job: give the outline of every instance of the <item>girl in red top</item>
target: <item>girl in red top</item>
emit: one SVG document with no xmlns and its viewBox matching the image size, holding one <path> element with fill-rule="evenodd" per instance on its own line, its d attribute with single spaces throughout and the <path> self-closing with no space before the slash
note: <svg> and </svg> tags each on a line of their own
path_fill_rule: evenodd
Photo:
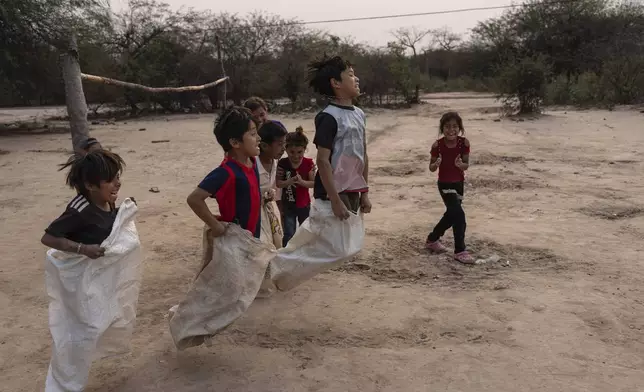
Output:
<svg viewBox="0 0 644 392">
<path fill-rule="evenodd" d="M 466 219 L 462 204 L 464 192 L 464 172 L 469 166 L 470 142 L 463 136 L 464 130 L 462 119 L 457 112 L 449 112 L 444 114 L 440 120 L 439 134 L 444 135 L 431 146 L 431 159 L 429 168 L 432 173 L 438 170 L 438 188 L 442 199 L 446 207 L 446 211 L 441 219 L 427 238 L 426 246 L 430 251 L 438 253 L 446 252 L 447 248 L 441 244 L 440 239 L 449 228 L 453 229 L 455 251 L 454 256 L 455 260 L 467 264 L 474 264 L 474 258 L 467 252 L 465 244 Z"/>
<path fill-rule="evenodd" d="M 309 187 L 313 189 L 316 169 L 312 159 L 303 157 L 308 145 L 308 139 L 304 134 L 303 128 L 300 126 L 293 132 L 288 133 L 285 140 L 285 147 L 288 158 L 283 158 L 278 162 L 277 187 L 282 189 L 281 201 L 282 205 L 283 244 L 284 248 L 296 232 L 297 223 L 301 224 L 309 217 L 311 202 Z"/>
</svg>

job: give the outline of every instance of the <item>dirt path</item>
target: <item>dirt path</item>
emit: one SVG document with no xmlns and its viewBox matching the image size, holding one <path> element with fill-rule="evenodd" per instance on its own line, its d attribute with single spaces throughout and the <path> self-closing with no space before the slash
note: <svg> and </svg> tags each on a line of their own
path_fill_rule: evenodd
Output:
<svg viewBox="0 0 644 392">
<path fill-rule="evenodd" d="M 146 255 L 145 268 L 133 354 L 123 359 L 98 362 L 93 368 L 89 391 L 433 391 L 644 391 L 644 300 L 641 256 L 644 251 L 644 179 L 642 114 L 623 111 L 553 112 L 535 121 L 495 121 L 494 100 L 482 97 L 452 97 L 448 95 L 411 111 L 378 111 L 369 115 L 373 214 L 367 216 L 367 246 L 357 261 L 268 300 L 258 300 L 246 315 L 216 339 L 213 346 L 176 352 L 168 333 L 166 312 L 183 295 L 198 266 L 201 226 L 183 201 L 194 185 L 221 160 L 209 116 L 188 116 L 96 127 L 92 134 L 124 156 L 128 164 L 121 196 L 135 196 L 141 209 L 138 224 Z M 65 161 L 68 135 L 0 136 L 0 192 L 0 250 L 5 257 L 0 269 L 0 305 L 5 310 L 0 326 L 0 391 L 42 391 L 50 353 L 43 268 L 44 249 L 38 241 L 44 227 L 61 212 L 72 193 L 63 186 L 63 174 L 55 171 L 55 165 Z M 471 267 L 457 265 L 445 257 L 430 256 L 422 250 L 422 241 L 444 211 L 432 177 L 427 170 L 429 145 L 436 136 L 439 113 L 450 107 L 462 111 L 473 150 L 465 204 L 468 221 L 468 243 L 480 256 L 499 255 L 501 262 Z M 290 129 L 301 123 L 312 136 L 312 119 L 281 118 Z M 156 195 L 147 191 L 154 185 L 162 191 Z M 150 141 L 169 138 L 169 144 Z"/>
</svg>

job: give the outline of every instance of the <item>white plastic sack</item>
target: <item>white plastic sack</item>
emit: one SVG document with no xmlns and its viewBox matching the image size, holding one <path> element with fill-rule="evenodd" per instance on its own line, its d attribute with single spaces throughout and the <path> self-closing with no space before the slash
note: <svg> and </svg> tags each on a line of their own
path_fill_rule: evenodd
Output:
<svg viewBox="0 0 644 392">
<path fill-rule="evenodd" d="M 131 336 L 134 326 L 141 279 L 140 268 L 142 261 L 141 247 L 134 220 L 137 210 L 136 204 L 127 198 L 120 206 L 111 234 L 101 245 L 106 249 L 104 257 L 92 260 L 84 256 L 51 249 L 47 253 L 45 272 L 47 290 L 50 297 L 49 312 L 50 331 L 53 339 L 52 356 L 44 392 L 70 392 L 83 391 L 87 382 L 91 365 L 93 360 L 129 352 Z"/>
<path fill-rule="evenodd" d="M 251 236 L 249 232 L 234 224 L 228 224 L 225 234 L 220 237 L 212 238 L 209 228 L 204 230 L 203 243 L 204 254 L 202 268 L 191 288 L 179 305 L 171 309 L 169 322 L 171 335 L 177 348 L 181 350 L 207 342 L 209 338 L 226 328 L 244 313 L 252 303 L 259 291 L 269 262 L 275 255 L 275 249 L 273 245 L 265 243 Z"/>
<path fill-rule="evenodd" d="M 312 206 L 309 218 L 300 226 L 286 247 L 279 250 L 277 255 L 270 263 L 270 272 L 272 281 L 280 291 L 290 290 L 303 282 L 324 271 L 335 267 L 346 261 L 357 254 L 362 248 L 365 234 L 363 219 L 361 215 L 350 213 L 350 217 L 343 221 L 334 216 L 330 201 L 316 200 Z"/>
<path fill-rule="evenodd" d="M 288 290 L 322 272 L 338 265 L 352 257 L 361 250 L 364 239 L 364 224 L 361 216 L 352 213 L 349 219 L 342 221 L 334 216 L 330 203 L 317 200 L 312 207 L 310 216 L 298 229 L 286 248 L 276 251 L 272 244 L 263 242 L 251 236 L 249 232 L 234 224 L 229 224 L 224 235 L 216 238 L 211 237 L 209 228 L 204 229 L 202 267 L 194 283 L 184 299 L 170 310 L 170 331 L 176 347 L 180 350 L 210 342 L 209 339 L 226 328 L 242 315 L 257 297 L 266 297 L 278 290 Z"/>
</svg>

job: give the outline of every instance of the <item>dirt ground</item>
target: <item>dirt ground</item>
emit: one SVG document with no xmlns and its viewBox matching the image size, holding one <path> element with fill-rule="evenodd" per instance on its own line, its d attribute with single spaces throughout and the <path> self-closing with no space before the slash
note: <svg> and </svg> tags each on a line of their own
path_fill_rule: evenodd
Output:
<svg viewBox="0 0 644 392">
<path fill-rule="evenodd" d="M 319 276 L 292 291 L 254 302 L 248 313 L 215 339 L 214 345 L 176 352 L 169 335 L 166 314 L 187 290 L 199 264 L 202 225 L 185 204 L 185 197 L 205 174 L 221 161 L 222 154 L 212 134 L 212 116 L 177 116 L 94 126 L 91 133 L 128 162 L 120 197 L 135 196 L 140 206 L 138 224 L 146 259 L 133 352 L 128 357 L 95 362 L 87 391 L 284 391 L 584 391 L 644 391 L 644 280 L 642 275 L 644 248 L 644 133 L 642 129 L 643 115 L 636 111 L 551 111 L 537 119 L 498 121 L 497 105 L 491 98 L 445 94 L 409 111 L 368 111 L 373 213 L 367 216 L 367 246 L 356 261 Z M 38 242 L 45 226 L 61 213 L 74 192 L 64 187 L 64 175 L 55 168 L 66 159 L 71 142 L 68 133 L 0 136 L 0 251 L 4 258 L 0 266 L 0 391 L 42 391 L 50 354 L 43 262 L 46 249 Z M 474 266 L 457 265 L 447 256 L 431 256 L 423 250 L 424 237 L 443 212 L 433 175 L 427 171 L 429 147 L 436 137 L 439 114 L 453 108 L 462 112 L 473 151 L 464 204 L 468 221 L 467 242 L 478 256 L 499 256 L 501 261 Z M 278 118 L 291 129 L 300 124 L 313 136 L 312 114 Z M 148 192 L 158 186 L 160 193 Z"/>
</svg>

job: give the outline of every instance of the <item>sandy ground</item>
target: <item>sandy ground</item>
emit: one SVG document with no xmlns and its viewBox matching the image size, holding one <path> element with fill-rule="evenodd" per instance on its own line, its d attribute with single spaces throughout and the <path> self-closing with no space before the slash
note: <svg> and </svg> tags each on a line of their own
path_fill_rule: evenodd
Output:
<svg viewBox="0 0 644 392">
<path fill-rule="evenodd" d="M 215 345 L 176 352 L 168 332 L 166 312 L 186 291 L 199 263 L 201 224 L 185 204 L 185 197 L 205 174 L 220 162 L 222 155 L 212 134 L 212 116 L 179 116 L 93 127 L 92 134 L 127 160 L 121 197 L 135 196 L 141 208 L 138 223 L 146 258 L 133 353 L 125 358 L 96 362 L 87 391 L 464 391 L 644 391 L 644 305 L 641 255 L 644 250 L 644 179 L 642 114 L 629 111 L 554 111 L 536 120 L 496 122 L 495 102 L 487 97 L 444 95 L 410 111 L 372 111 L 368 117 L 373 213 L 367 216 L 367 245 L 357 261 L 324 274 L 291 291 L 253 304 L 248 313 L 215 340 Z M 0 268 L 0 391 L 42 391 L 50 353 L 43 266 L 45 249 L 38 242 L 45 226 L 61 213 L 72 194 L 54 165 L 64 161 L 71 142 L 67 134 L 0 136 L 0 251 L 4 258 Z M 473 150 L 465 202 L 468 224 L 467 242 L 479 256 L 500 255 L 501 262 L 470 267 L 422 251 L 426 234 L 444 211 L 432 176 L 427 169 L 429 147 L 436 136 L 439 113 L 449 108 L 462 111 Z M 312 136 L 312 114 L 306 118 L 280 117 L 290 129 L 302 123 Z M 158 187 L 161 193 L 149 193 L 150 187 Z M 169 138 L 168 144 L 151 142 Z"/>
</svg>

